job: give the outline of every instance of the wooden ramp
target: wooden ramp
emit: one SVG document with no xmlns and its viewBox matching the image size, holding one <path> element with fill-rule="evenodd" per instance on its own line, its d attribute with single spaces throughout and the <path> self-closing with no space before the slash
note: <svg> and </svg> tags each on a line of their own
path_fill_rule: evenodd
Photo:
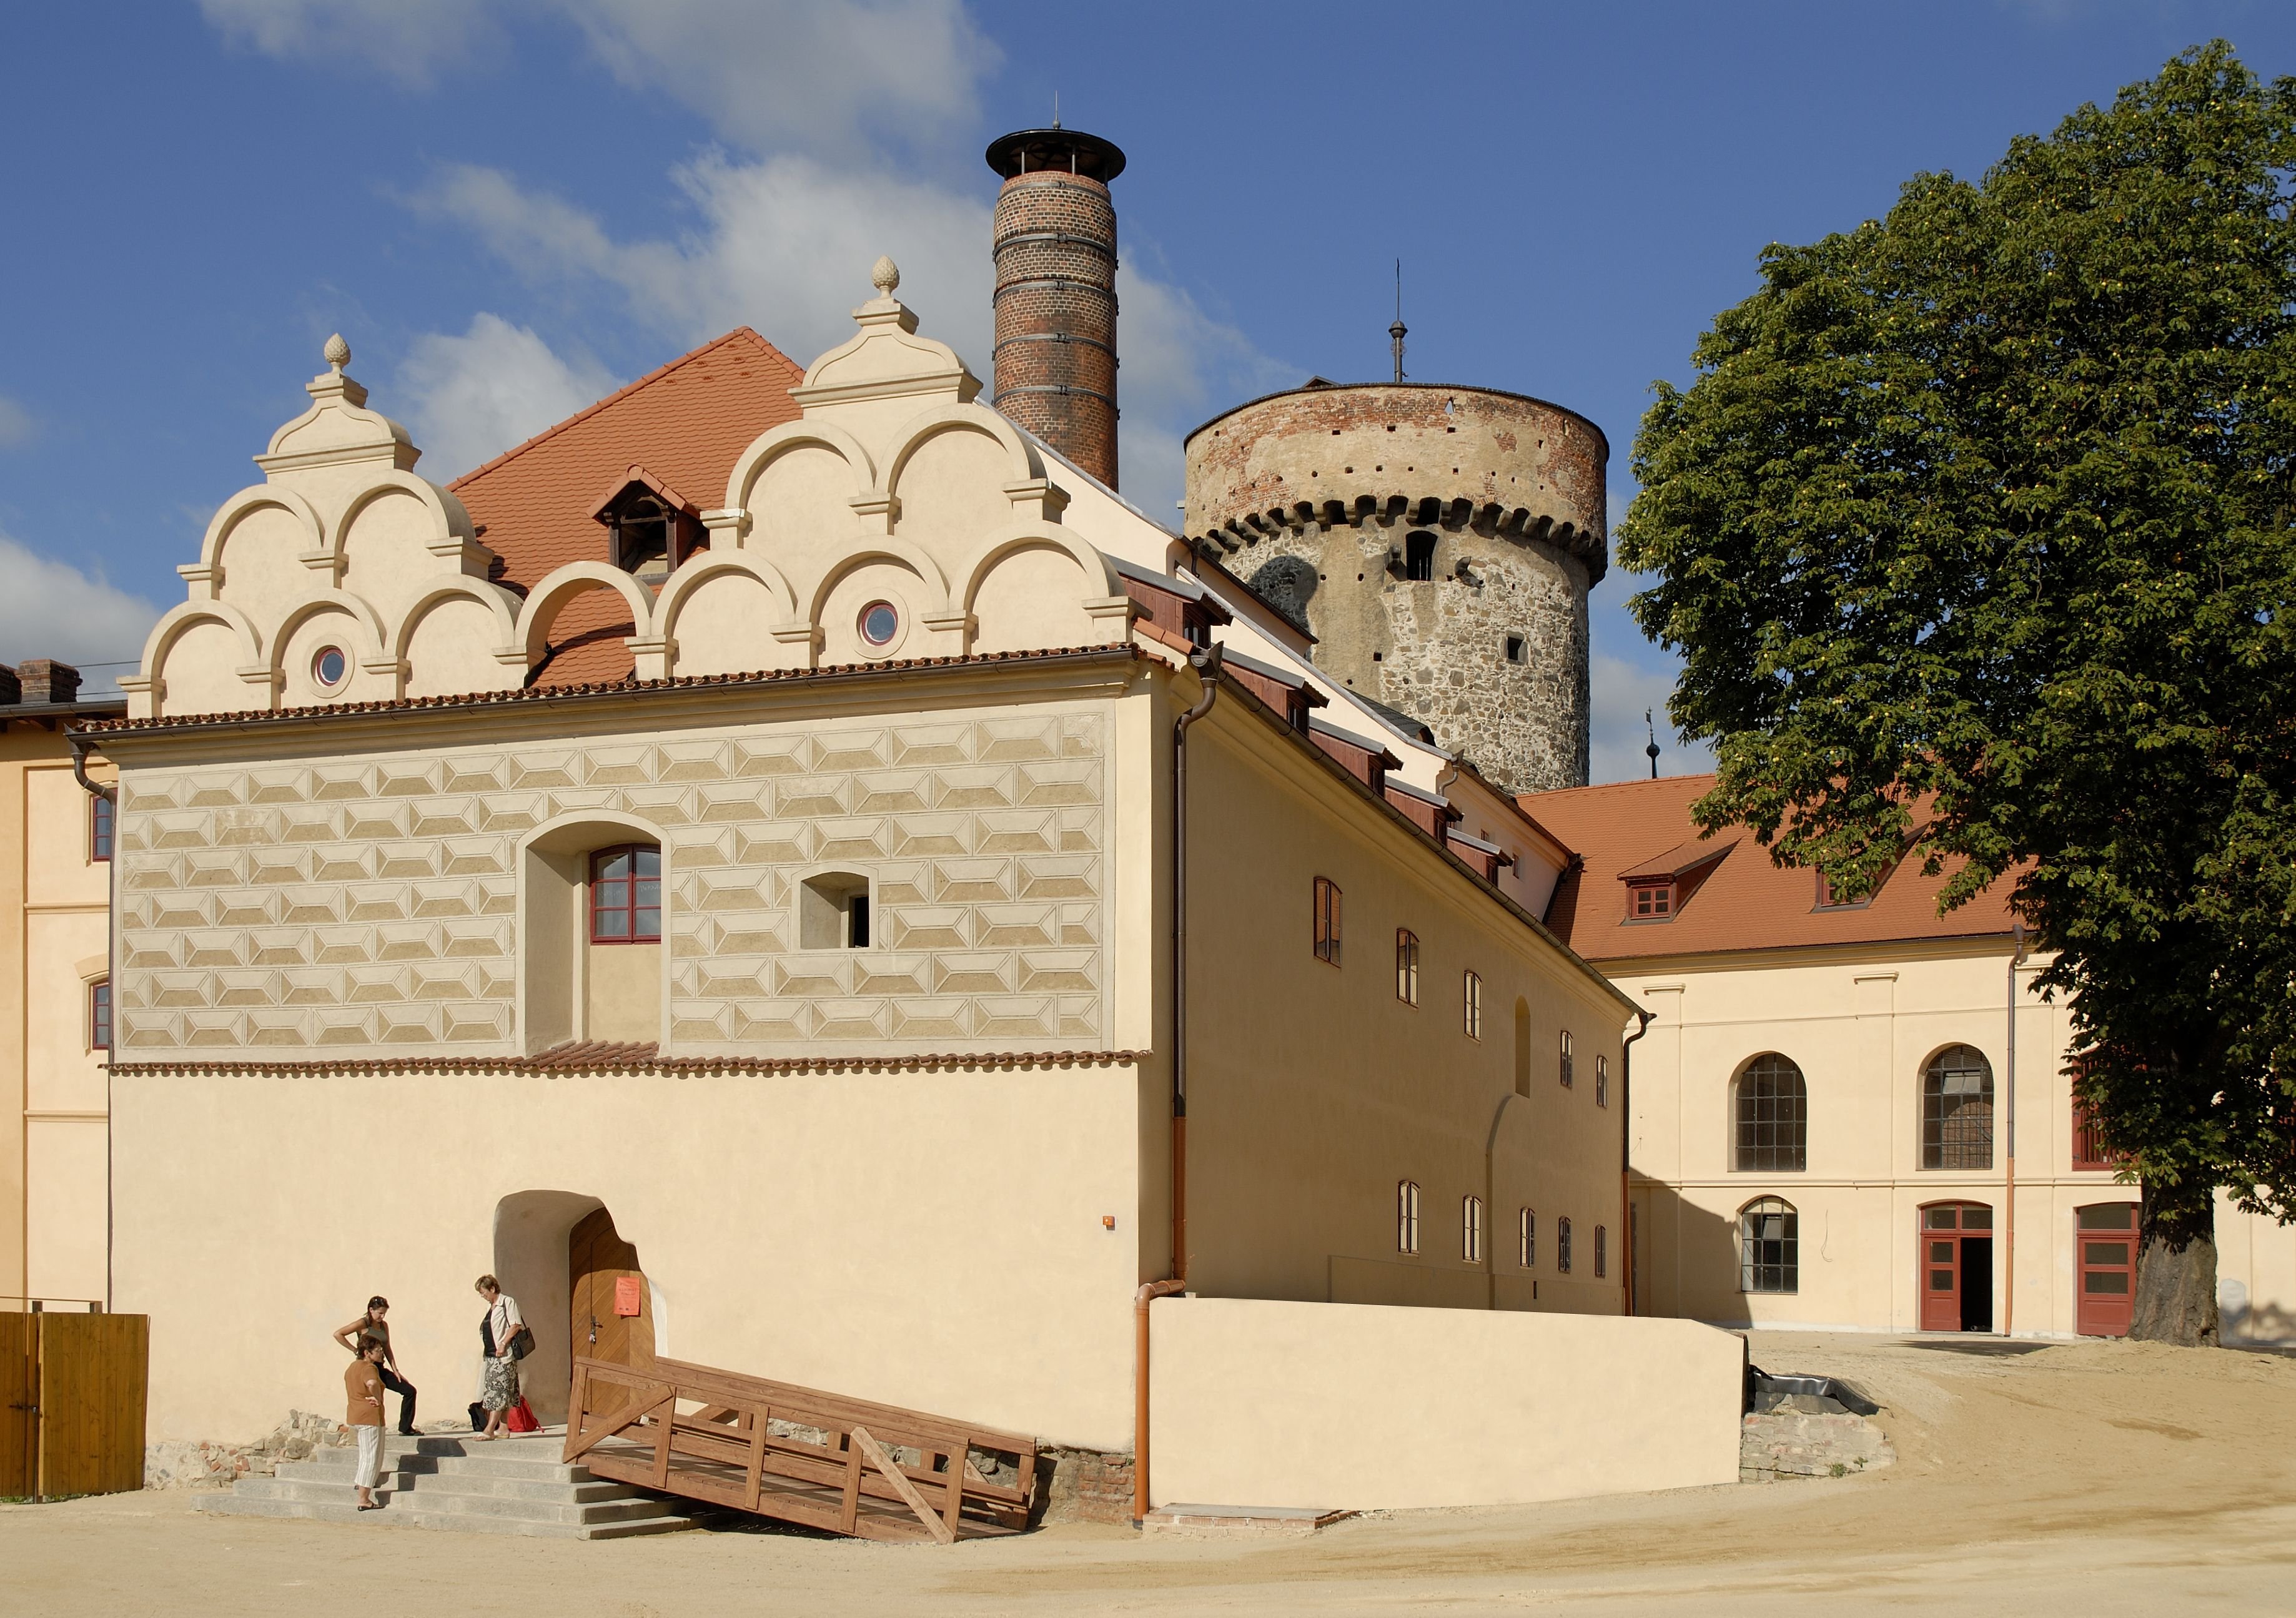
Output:
<svg viewBox="0 0 2296 1618">
<path fill-rule="evenodd" d="M 576 1359 L 562 1460 L 581 1461 L 596 1476 L 840 1534 L 885 1540 L 939 1542 L 1013 1533 L 1027 1527 L 1035 1486 L 1035 1441 L 1030 1437 L 660 1357 L 636 1367 L 579 1357 Z"/>
</svg>

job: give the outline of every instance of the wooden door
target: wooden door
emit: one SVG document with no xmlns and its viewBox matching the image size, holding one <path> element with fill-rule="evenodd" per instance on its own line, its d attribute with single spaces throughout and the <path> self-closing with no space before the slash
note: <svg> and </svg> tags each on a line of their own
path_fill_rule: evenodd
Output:
<svg viewBox="0 0 2296 1618">
<path fill-rule="evenodd" d="M 1991 1248 L 1993 1210 L 1984 1204 L 1945 1203 L 1918 1209 L 1919 1328 L 1925 1331 L 1988 1330 L 1991 1320 Z M 1964 1283 L 1968 1269 L 1980 1272 L 1968 1276 L 1972 1285 Z"/>
<path fill-rule="evenodd" d="M 2136 1264 L 2138 1205 L 2130 1202 L 2085 1205 L 2076 1211 L 2078 1254 L 2077 1332 L 2087 1336 L 2127 1336 L 2130 1326 Z"/>
<path fill-rule="evenodd" d="M 37 1476 L 35 1456 L 36 1422 L 36 1349 L 38 1316 L 27 1312 L 0 1312 L 0 1496 L 24 1499 L 35 1493 Z"/>
<path fill-rule="evenodd" d="M 149 1318 L 141 1314 L 45 1313 L 38 1318 L 40 1397 L 39 1492 L 45 1497 L 130 1491 L 144 1487 Z"/>
<path fill-rule="evenodd" d="M 651 1363 L 655 1352 L 653 1301 L 635 1246 L 619 1237 L 609 1210 L 601 1207 L 577 1223 L 570 1236 L 570 1338 L 573 1358 L 588 1357 L 631 1366 Z M 593 1410 L 605 1412 L 608 1401 L 602 1393 L 593 1393 Z M 616 1393 L 634 1397 L 634 1390 L 615 1390 Z"/>
</svg>

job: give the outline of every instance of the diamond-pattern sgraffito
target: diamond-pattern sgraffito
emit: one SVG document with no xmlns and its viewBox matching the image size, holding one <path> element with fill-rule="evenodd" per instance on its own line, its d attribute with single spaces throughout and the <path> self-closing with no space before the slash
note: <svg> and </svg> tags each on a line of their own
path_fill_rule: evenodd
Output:
<svg viewBox="0 0 2296 1618">
<path fill-rule="evenodd" d="M 414 1056 L 428 1045 L 472 1053 L 517 1049 L 518 851 L 532 829 L 581 810 L 619 812 L 660 827 L 665 853 L 671 1050 L 696 1054 L 792 1054 L 826 1041 L 897 1050 L 1104 1042 L 1106 714 L 1075 708 L 1050 715 L 949 716 L 849 727 L 730 730 L 689 739 L 573 745 L 527 744 L 298 764 L 135 770 L 125 783 L 119 830 L 120 1056 Z M 804 877 L 826 867 L 866 872 L 877 886 L 877 947 L 857 952 L 799 949 L 796 893 Z"/>
</svg>

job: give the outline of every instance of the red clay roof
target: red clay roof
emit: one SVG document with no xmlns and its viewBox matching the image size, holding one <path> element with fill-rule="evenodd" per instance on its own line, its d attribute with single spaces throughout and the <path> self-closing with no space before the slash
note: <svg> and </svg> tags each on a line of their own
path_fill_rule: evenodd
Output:
<svg viewBox="0 0 2296 1618">
<path fill-rule="evenodd" d="M 1525 795 L 1522 806 L 1582 856 L 1583 863 L 1564 874 L 1550 903 L 1546 924 L 1584 958 L 1595 961 L 1760 949 L 1990 936 L 2012 931 L 2005 881 L 1942 917 L 1936 898 L 1956 866 L 1950 861 L 1938 877 L 1924 877 L 1918 856 L 1903 861 L 1865 906 L 1819 908 L 1817 876 L 1808 869 L 1779 868 L 1748 830 L 1726 828 L 1702 844 L 1688 810 L 1716 781 L 1710 773 Z M 1669 920 L 1629 920 L 1628 876 L 1679 870 L 1704 862 L 1706 870 Z"/>
<path fill-rule="evenodd" d="M 451 486 L 482 528 L 481 541 L 504 559 L 503 580 L 527 587 L 570 560 L 608 560 L 609 531 L 595 519 L 600 490 L 611 483 L 619 490 L 635 464 L 709 508 L 718 504 L 735 459 L 758 435 L 800 414 L 788 390 L 802 381 L 803 369 L 744 326 L 669 363 L 457 479 Z M 551 630 L 554 654 L 536 683 L 551 686 L 617 680 L 632 673 L 632 657 L 621 641 L 635 632 L 618 597 L 601 589 L 570 601 Z"/>
</svg>

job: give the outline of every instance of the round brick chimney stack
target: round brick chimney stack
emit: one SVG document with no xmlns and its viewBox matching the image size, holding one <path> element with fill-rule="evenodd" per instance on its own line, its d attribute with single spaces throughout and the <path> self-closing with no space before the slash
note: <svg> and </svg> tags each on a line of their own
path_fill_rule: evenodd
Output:
<svg viewBox="0 0 2296 1618">
<path fill-rule="evenodd" d="M 1108 185 L 1126 166 L 1123 151 L 1103 138 L 1057 127 L 1008 134 L 988 147 L 987 161 L 1004 179 L 993 224 L 996 329 L 993 406 L 1113 489 L 1117 486 L 1116 219 Z"/>
</svg>

